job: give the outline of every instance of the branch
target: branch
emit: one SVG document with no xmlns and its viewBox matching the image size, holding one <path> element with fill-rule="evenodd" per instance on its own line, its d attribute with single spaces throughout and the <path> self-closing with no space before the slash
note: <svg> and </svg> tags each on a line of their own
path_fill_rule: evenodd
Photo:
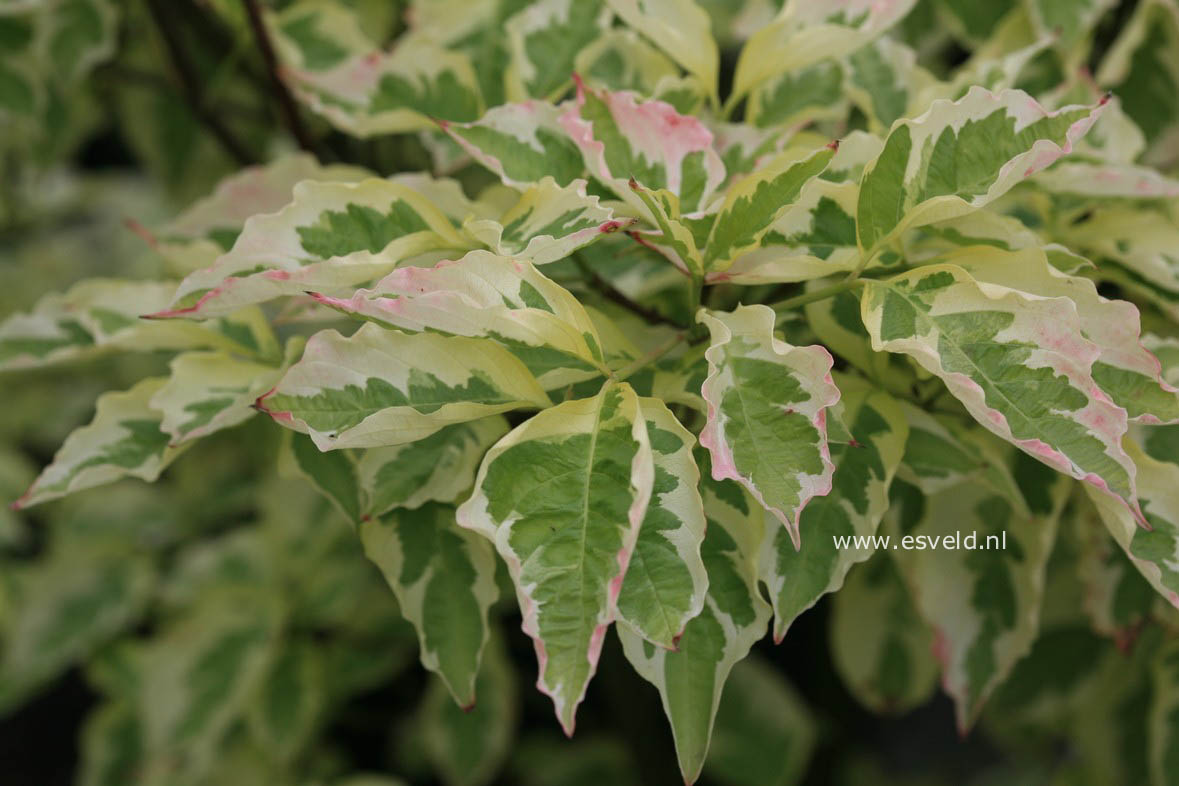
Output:
<svg viewBox="0 0 1179 786">
<path fill-rule="evenodd" d="M 256 158 L 235 135 L 216 113 L 206 106 L 202 98 L 200 77 L 184 48 L 179 34 L 170 15 L 170 10 L 163 7 L 162 0 L 147 0 L 146 5 L 154 23 L 161 35 L 170 61 L 191 110 L 209 130 L 228 154 L 242 166 L 254 163 Z"/>
<path fill-rule="evenodd" d="M 265 26 L 258 0 L 241 0 L 246 10 L 252 31 L 260 53 L 266 65 L 275 96 L 286 125 L 300 147 L 306 151 L 315 153 L 315 143 L 302 121 L 297 105 L 279 74 L 280 67 L 270 38 Z"/>
<path fill-rule="evenodd" d="M 655 310 L 637 303 L 615 288 L 600 276 L 575 254 L 571 257 L 577 266 L 589 281 L 590 285 L 606 299 L 641 317 L 648 322 L 668 325 L 678 328 L 683 328 L 679 324 Z"/>
</svg>

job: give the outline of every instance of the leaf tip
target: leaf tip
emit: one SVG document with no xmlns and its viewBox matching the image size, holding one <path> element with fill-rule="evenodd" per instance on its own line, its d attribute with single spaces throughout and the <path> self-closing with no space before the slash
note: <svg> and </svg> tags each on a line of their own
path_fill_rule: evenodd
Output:
<svg viewBox="0 0 1179 786">
<path fill-rule="evenodd" d="M 825 147 L 833 151 L 833 152 L 837 152 L 839 148 L 840 144 L 840 140 L 836 139 L 829 142 Z"/>
</svg>

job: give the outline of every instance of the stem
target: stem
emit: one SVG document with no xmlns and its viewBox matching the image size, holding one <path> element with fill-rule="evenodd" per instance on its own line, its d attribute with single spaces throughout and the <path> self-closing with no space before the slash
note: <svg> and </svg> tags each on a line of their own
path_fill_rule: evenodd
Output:
<svg viewBox="0 0 1179 786">
<path fill-rule="evenodd" d="M 674 349 L 687 338 L 687 331 L 680 331 L 662 345 L 638 360 L 611 375 L 614 380 L 620 382 L 649 365 L 657 361 Z"/>
<path fill-rule="evenodd" d="M 865 283 L 859 278 L 847 280 L 811 291 L 795 297 L 784 300 L 770 306 L 776 311 L 791 309 L 814 302 L 820 301 L 861 286 Z"/>
<path fill-rule="evenodd" d="M 637 303 L 615 288 L 587 265 L 580 257 L 575 254 L 571 258 L 579 269 L 588 279 L 591 286 L 605 298 L 642 318 L 648 322 L 663 324 L 678 328 L 682 326 L 655 310 Z"/>
<path fill-rule="evenodd" d="M 295 102 L 279 74 L 280 67 L 271 41 L 263 20 L 258 0 L 241 0 L 246 10 L 252 31 L 260 53 L 266 65 L 275 97 L 278 102 L 283 119 L 292 135 L 303 150 L 315 153 L 315 144 L 303 123 Z"/>
<path fill-rule="evenodd" d="M 235 136 L 216 113 L 209 110 L 201 96 L 200 77 L 185 51 L 179 33 L 174 26 L 170 10 L 163 7 L 161 0 L 147 0 L 146 4 L 150 15 L 164 42 L 168 56 L 191 110 L 210 131 L 229 155 L 242 166 L 254 163 L 255 157 Z"/>
</svg>

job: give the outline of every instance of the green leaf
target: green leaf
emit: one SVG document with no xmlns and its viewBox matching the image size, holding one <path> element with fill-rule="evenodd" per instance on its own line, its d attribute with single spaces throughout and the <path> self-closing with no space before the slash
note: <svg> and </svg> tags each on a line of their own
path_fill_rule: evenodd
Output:
<svg viewBox="0 0 1179 786">
<path fill-rule="evenodd" d="M 785 526 L 797 548 L 799 541 L 799 516 L 809 500 L 831 491 L 833 470 L 827 442 L 826 409 L 837 402 L 840 394 L 829 376 L 833 360 L 822 346 L 795 347 L 773 337 L 775 313 L 766 306 L 742 306 L 730 313 L 701 311 L 699 318 L 711 331 L 711 344 L 706 354 L 710 371 L 701 391 L 708 406 L 708 419 L 699 441 L 711 453 L 713 479 L 732 479 L 742 484 Z"/>
<path fill-rule="evenodd" d="M 1151 786 L 1173 786 L 1179 782 L 1179 733 L 1179 642 L 1172 638 L 1163 644 L 1152 663 L 1152 676 L 1154 695 L 1150 710 L 1148 731 L 1149 735 L 1148 746 Z"/>
<path fill-rule="evenodd" d="M 429 503 L 415 510 L 397 510 L 383 517 L 361 523 L 360 532 L 366 555 L 380 568 L 398 600 L 403 614 L 418 629 L 422 665 L 440 676 L 458 705 L 468 709 L 476 703 L 475 687 L 481 656 L 489 636 L 488 610 L 498 597 L 495 575 L 495 553 L 484 539 L 457 526 L 453 506 Z"/>
<path fill-rule="evenodd" d="M 576 709 L 595 670 L 607 627 L 615 619 L 619 594 L 651 496 L 654 479 L 651 444 L 637 397 L 627 384 L 606 384 L 596 397 L 569 401 L 543 411 L 511 432 L 487 452 L 472 497 L 458 509 L 459 523 L 492 539 L 508 567 L 516 587 L 526 633 L 534 640 L 539 663 L 538 688 L 552 698 L 565 733 L 572 734 Z"/>
<path fill-rule="evenodd" d="M 302 359 L 290 367 L 278 384 L 258 401 L 258 406 L 282 425 L 309 435 L 321 450 L 349 447 L 378 447 L 416 441 L 448 425 L 468 421 L 522 407 L 545 408 L 548 398 L 522 363 L 493 342 L 431 333 L 406 334 L 367 324 L 348 338 L 333 330 L 323 331 L 309 339 Z"/>
<path fill-rule="evenodd" d="M 708 524 L 701 552 L 710 583 L 703 611 L 689 622 L 674 651 L 656 647 L 622 624 L 617 629 L 626 656 L 639 674 L 658 688 L 674 737 L 681 772 L 687 784 L 695 781 L 704 765 L 722 692 L 733 666 L 747 655 L 753 644 L 763 636 L 771 612 L 757 589 L 756 554 L 765 529 L 764 512 L 736 483 L 708 479 L 706 472 L 701 489 Z M 707 454 L 699 452 L 698 457 L 707 462 Z"/>
<path fill-rule="evenodd" d="M 843 440 L 833 439 L 830 444 L 830 456 L 835 468 L 831 493 L 811 501 L 799 518 L 799 526 L 807 535 L 797 550 L 784 529 L 766 535 L 759 557 L 759 578 L 767 585 L 775 616 L 773 631 L 775 640 L 781 642 L 791 622 L 823 595 L 839 590 L 850 567 L 870 557 L 875 548 L 867 541 L 875 533 L 889 504 L 888 489 L 903 455 L 909 431 L 902 409 L 890 395 L 852 377 L 840 377 L 841 400 L 832 409 L 832 423 L 841 424 L 850 436 Z M 856 544 L 853 538 L 864 538 L 864 544 Z"/>
<path fill-rule="evenodd" d="M 673 650 L 687 623 L 702 611 L 708 576 L 699 554 L 706 526 L 703 504 L 698 491 L 699 471 L 693 458 L 694 436 L 683 427 L 663 402 L 653 398 L 639 398 L 639 407 L 646 424 L 654 462 L 655 475 L 652 493 L 617 602 L 619 618 L 648 642 Z"/>
<path fill-rule="evenodd" d="M 150 399 L 164 386 L 163 378 L 148 378 L 124 392 L 107 393 L 99 397 L 94 418 L 89 424 L 73 431 L 55 455 L 52 463 L 44 469 L 30 488 L 13 504 L 14 508 L 25 508 L 79 491 L 112 482 L 125 477 L 136 477 L 151 482 L 188 446 L 170 447 L 168 434 L 161 430 L 162 413 L 150 408 Z"/>
<path fill-rule="evenodd" d="M 1071 106 L 1050 113 L 1024 92 L 1010 89 L 997 94 L 975 87 L 956 102 L 937 101 L 920 117 L 898 123 L 889 134 L 882 152 L 864 173 L 857 212 L 857 230 L 860 250 L 871 255 L 905 229 L 951 218 L 993 201 L 1021 180 L 1026 179 L 1070 151 L 1096 120 L 1102 104 L 1093 107 Z"/>
<path fill-rule="evenodd" d="M 712 742 L 705 764 L 705 772 L 712 778 L 733 786 L 786 786 L 800 782 L 806 771 L 817 737 L 815 721 L 802 698 L 774 667 L 760 658 L 751 657 L 734 665 L 718 709 Z"/>
<path fill-rule="evenodd" d="M 877 713 L 902 713 L 927 701 L 937 685 L 938 665 L 933 656 L 933 641 L 929 629 L 917 614 L 890 554 L 878 552 L 863 565 L 850 571 L 841 590 L 834 595 L 830 624 L 830 643 L 834 666 L 848 689 L 861 703 Z"/>
<path fill-rule="evenodd" d="M 866 282 L 861 314 L 877 351 L 903 352 L 946 383 L 948 389 L 984 427 L 1057 470 L 1087 482 L 1118 498 L 1135 511 L 1134 466 L 1120 444 L 1127 427 L 1126 411 L 1112 403 L 1092 379 L 1091 370 L 1100 353 L 1098 346 L 1084 337 L 1075 304 L 1063 298 L 1041 298 L 1004 287 L 977 282 L 961 267 L 934 264 L 887 280 Z"/>
</svg>

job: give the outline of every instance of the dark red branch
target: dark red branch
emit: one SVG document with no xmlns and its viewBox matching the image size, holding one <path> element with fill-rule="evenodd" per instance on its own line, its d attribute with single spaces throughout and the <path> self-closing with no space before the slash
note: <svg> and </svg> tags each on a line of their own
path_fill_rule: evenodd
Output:
<svg viewBox="0 0 1179 786">
<path fill-rule="evenodd" d="M 267 68 L 274 94 L 286 126 L 300 147 L 306 151 L 315 153 L 316 145 L 303 122 L 295 101 L 280 75 L 280 66 L 268 32 L 265 26 L 258 0 L 242 0 L 259 51 Z"/>
<path fill-rule="evenodd" d="M 209 130 L 228 154 L 242 166 L 255 163 L 256 158 L 214 111 L 204 103 L 201 87 L 201 78 L 186 51 L 169 9 L 164 7 L 162 0 L 147 0 L 146 5 L 154 23 L 161 35 L 173 70 L 192 112 Z"/>
</svg>

